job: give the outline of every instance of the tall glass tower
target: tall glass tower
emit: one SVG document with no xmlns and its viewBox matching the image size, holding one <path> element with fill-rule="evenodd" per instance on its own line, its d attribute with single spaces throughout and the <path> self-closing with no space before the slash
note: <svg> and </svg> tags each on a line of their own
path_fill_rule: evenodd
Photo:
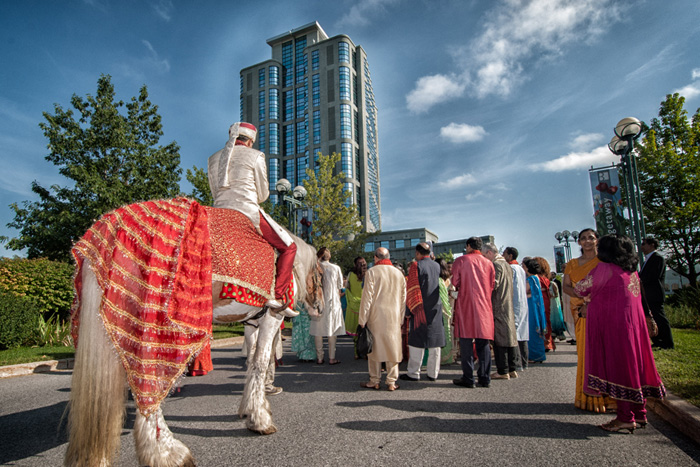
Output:
<svg viewBox="0 0 700 467">
<path fill-rule="evenodd" d="M 307 167 L 317 168 L 318 154 L 341 153 L 341 159 L 335 171 L 345 173 L 344 185 L 363 218 L 366 231 L 373 232 L 381 229 L 380 191 L 377 121 L 377 112 L 366 53 L 361 46 L 356 46 L 348 36 L 340 35 L 329 38 L 316 21 L 267 40 L 272 50 L 272 58 L 241 70 L 240 75 L 240 99 L 241 119 L 256 125 L 259 131 L 256 147 L 267 155 L 270 189 L 273 201 L 277 202 L 276 183 L 281 178 L 287 178 L 293 186 L 303 183 Z"/>
</svg>

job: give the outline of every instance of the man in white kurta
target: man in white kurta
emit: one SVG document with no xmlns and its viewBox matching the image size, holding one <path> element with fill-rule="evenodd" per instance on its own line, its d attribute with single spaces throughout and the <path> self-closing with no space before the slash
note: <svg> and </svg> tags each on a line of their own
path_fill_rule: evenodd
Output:
<svg viewBox="0 0 700 467">
<path fill-rule="evenodd" d="M 343 287 L 343 276 L 342 271 L 338 265 L 330 263 L 331 254 L 327 247 L 322 247 L 317 254 L 323 274 L 322 279 L 324 306 L 321 315 L 316 317 L 311 317 L 309 334 L 315 337 L 315 341 L 318 364 L 324 364 L 323 336 L 328 338 L 329 356 L 329 364 L 334 365 L 340 363 L 336 358 L 336 342 L 337 336 L 346 334 L 340 299 L 340 294 Z"/>
<path fill-rule="evenodd" d="M 528 349 L 529 331 L 528 310 L 526 284 L 526 274 L 523 268 L 517 263 L 518 251 L 515 247 L 506 247 L 503 254 L 504 258 L 511 266 L 513 270 L 513 306 L 516 329 L 517 339 L 519 347 L 520 361 L 518 366 L 518 370 L 526 369 L 528 365 Z"/>
<path fill-rule="evenodd" d="M 366 272 L 360 307 L 358 322 L 360 326 L 367 326 L 373 336 L 372 352 L 368 354 L 368 365 L 370 381 L 361 385 L 367 388 L 379 389 L 381 374 L 381 363 L 385 361 L 387 371 L 386 382 L 389 390 L 393 391 L 398 388 L 396 381 L 399 375 L 399 363 L 402 359 L 401 336 L 401 326 L 404 319 L 406 299 L 406 284 L 405 279 L 399 270 L 390 263 L 389 252 L 386 248 L 378 248 L 375 252 L 374 261 L 375 265 Z"/>
<path fill-rule="evenodd" d="M 212 155 L 208 160 L 208 176 L 210 188 L 214 200 L 213 207 L 237 210 L 246 216 L 266 241 L 279 252 L 276 264 L 276 280 L 273 300 L 268 300 L 266 305 L 274 309 L 283 308 L 288 316 L 296 316 L 285 305 L 290 303 L 292 294 L 289 288 L 292 277 L 292 271 L 296 250 L 292 237 L 258 206 L 269 197 L 269 186 L 264 153 L 252 148 L 258 131 L 251 123 L 239 122 L 232 125 L 229 130 L 229 140 L 224 148 Z"/>
</svg>

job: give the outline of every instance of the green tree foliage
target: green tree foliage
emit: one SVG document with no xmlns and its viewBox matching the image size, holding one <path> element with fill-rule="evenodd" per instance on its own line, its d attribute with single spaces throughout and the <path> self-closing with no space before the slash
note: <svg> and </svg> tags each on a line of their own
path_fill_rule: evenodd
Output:
<svg viewBox="0 0 700 467">
<path fill-rule="evenodd" d="M 68 318 L 74 296 L 73 277 L 75 270 L 74 266 L 63 262 L 53 261 L 44 258 L 36 259 L 14 258 L 0 258 L 0 292 L 12 294 L 21 297 L 30 297 L 34 300 L 35 306 L 34 312 L 42 315 L 48 319 L 55 314 L 64 321 Z"/>
<path fill-rule="evenodd" d="M 669 267 L 681 275 L 687 278 L 693 287 L 698 287 L 696 266 L 700 261 L 700 110 L 699 108 L 689 122 L 687 112 L 684 108 L 685 98 L 676 93 L 668 96 L 661 104 L 658 119 L 654 118 L 646 131 L 642 142 L 638 147 L 638 169 L 647 233 L 655 236 L 669 253 L 668 260 Z"/>
<path fill-rule="evenodd" d="M 208 174 L 205 169 L 194 166 L 186 171 L 186 178 L 193 186 L 193 190 L 188 196 L 194 199 L 199 203 L 208 206 L 213 206 L 213 199 L 209 185 Z"/>
<path fill-rule="evenodd" d="M 345 251 L 348 244 L 348 240 L 356 238 L 362 231 L 361 219 L 355 204 L 346 205 L 346 201 L 350 198 L 351 194 L 344 190 L 343 181 L 345 177 L 344 173 L 335 170 L 340 160 L 340 155 L 335 153 L 329 155 L 319 154 L 318 176 L 312 168 L 307 168 L 306 172 L 308 179 L 303 182 L 308 193 L 304 203 L 314 212 L 311 241 L 316 248 L 325 247 L 329 248 L 334 256 L 345 255 L 354 257 L 360 254 L 362 250 L 362 244 L 357 245 L 361 239 L 351 243 L 354 245 L 350 251 Z M 353 258 L 349 258 L 351 265 Z"/>
<path fill-rule="evenodd" d="M 0 350 L 15 347 L 31 342 L 39 322 L 39 314 L 35 313 L 36 305 L 35 300 L 31 297 L 25 296 L 21 296 L 8 292 L 0 290 Z"/>
<path fill-rule="evenodd" d="M 57 166 L 60 174 L 71 180 L 71 185 L 63 187 L 55 185 L 48 189 L 33 181 L 31 190 L 39 196 L 39 201 L 11 205 L 16 217 L 7 226 L 21 230 L 19 237 L 9 240 L 8 247 L 14 250 L 27 249 L 28 258 L 46 257 L 53 260 L 69 261 L 71 246 L 100 215 L 122 205 L 144 200 L 173 197 L 179 195 L 180 167 L 179 147 L 174 141 L 165 146 L 157 145 L 163 133 L 158 108 L 149 101 L 146 86 L 128 103 L 115 100 L 115 91 L 109 75 L 98 78 L 96 96 L 88 95 L 85 99 L 76 95 L 71 98 L 72 110 L 54 104 L 54 114 L 43 112 L 46 121 L 39 124 L 49 142 L 46 160 Z"/>
</svg>

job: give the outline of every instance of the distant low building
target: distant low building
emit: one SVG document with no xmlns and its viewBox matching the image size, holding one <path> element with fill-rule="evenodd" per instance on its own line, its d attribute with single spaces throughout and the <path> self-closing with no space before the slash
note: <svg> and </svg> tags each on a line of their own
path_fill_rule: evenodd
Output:
<svg viewBox="0 0 700 467">
<path fill-rule="evenodd" d="M 451 253 L 456 257 L 461 256 L 464 252 L 467 238 L 440 243 L 437 234 L 425 228 L 410 229 L 390 231 L 383 231 L 370 237 L 365 244 L 364 252 L 371 252 L 380 247 L 384 247 L 390 250 L 392 261 L 406 264 L 413 260 L 415 255 L 415 246 L 421 242 L 428 242 L 433 244 L 433 250 L 436 255 L 447 253 Z M 487 235 L 480 238 L 485 242 L 494 242 L 494 236 Z"/>
</svg>

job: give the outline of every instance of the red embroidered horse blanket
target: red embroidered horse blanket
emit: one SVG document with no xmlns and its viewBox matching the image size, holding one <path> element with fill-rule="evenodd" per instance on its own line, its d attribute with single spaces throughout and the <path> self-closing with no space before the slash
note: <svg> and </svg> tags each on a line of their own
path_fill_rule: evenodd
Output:
<svg viewBox="0 0 700 467">
<path fill-rule="evenodd" d="M 210 341 L 212 328 L 211 257 L 207 212 L 197 202 L 184 198 L 152 201 L 124 206 L 102 216 L 75 245 L 72 252 L 77 264 L 75 280 L 76 297 L 72 317 L 72 330 L 76 346 L 79 338 L 79 301 L 82 284 L 82 268 L 87 258 L 103 293 L 99 313 L 127 374 L 128 381 L 140 412 L 147 416 L 156 409 L 185 370 L 190 359 Z"/>
</svg>

